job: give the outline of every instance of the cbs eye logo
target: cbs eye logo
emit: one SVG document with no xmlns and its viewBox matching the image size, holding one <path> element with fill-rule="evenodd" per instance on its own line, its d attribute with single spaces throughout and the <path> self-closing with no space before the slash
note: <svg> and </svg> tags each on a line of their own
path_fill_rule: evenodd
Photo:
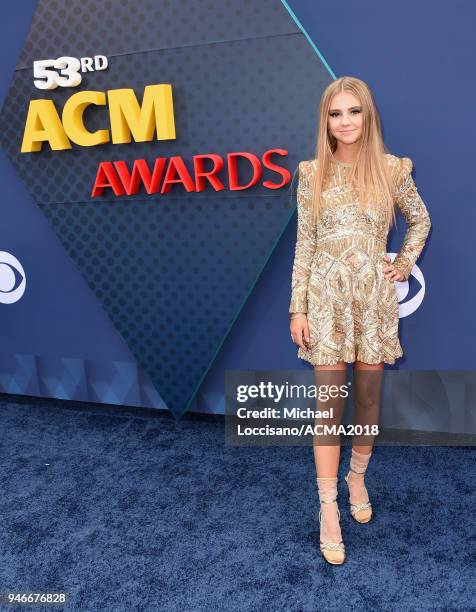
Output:
<svg viewBox="0 0 476 612">
<path fill-rule="evenodd" d="M 0 304 L 11 304 L 16 302 L 21 299 L 25 291 L 26 285 L 26 276 L 22 265 L 14 256 L 9 253 L 4 251 L 0 251 Z"/>
<path fill-rule="evenodd" d="M 396 281 L 396 289 L 399 308 L 399 319 L 410 315 L 418 309 L 424 299 L 425 291 L 425 279 L 419 267 L 415 264 L 411 271 L 411 276 L 414 276 L 419 283 L 420 287 L 416 294 L 412 298 L 407 301 L 404 301 L 409 292 L 409 285 L 408 281 Z M 398 253 L 387 253 L 392 262 Z"/>
</svg>

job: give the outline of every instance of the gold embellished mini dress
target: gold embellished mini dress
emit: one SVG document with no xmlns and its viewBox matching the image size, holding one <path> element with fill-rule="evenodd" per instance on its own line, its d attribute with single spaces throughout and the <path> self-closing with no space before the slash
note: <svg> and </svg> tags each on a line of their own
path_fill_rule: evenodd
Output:
<svg viewBox="0 0 476 612">
<path fill-rule="evenodd" d="M 334 159 L 323 189 L 324 207 L 318 220 L 312 224 L 311 193 L 313 173 L 316 169 L 316 160 L 301 161 L 298 167 L 297 208 L 297 238 L 292 272 L 290 312 L 307 312 L 310 340 L 307 350 L 299 347 L 298 357 L 315 365 L 334 364 L 340 361 L 351 363 L 357 360 L 370 364 L 384 363 L 393 364 L 403 353 L 398 334 L 399 313 L 395 282 L 385 278 L 383 257 L 386 252 L 388 229 L 383 208 L 359 212 L 358 192 L 346 182 L 351 165 Z M 411 159 L 385 154 L 397 188 L 395 203 L 402 213 L 408 226 L 401 249 L 393 263 L 407 281 L 415 263 L 425 244 L 431 225 L 430 217 L 411 175 L 413 165 Z"/>
</svg>

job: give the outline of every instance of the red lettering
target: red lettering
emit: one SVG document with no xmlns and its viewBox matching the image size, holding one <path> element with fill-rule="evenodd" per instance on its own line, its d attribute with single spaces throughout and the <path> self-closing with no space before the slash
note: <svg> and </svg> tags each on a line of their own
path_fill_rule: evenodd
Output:
<svg viewBox="0 0 476 612">
<path fill-rule="evenodd" d="M 92 192 L 91 197 L 96 197 L 102 195 L 105 188 L 111 188 L 116 196 L 120 196 L 125 194 L 123 185 L 120 180 L 112 163 L 110 162 L 101 162 L 99 165 L 95 181 Z"/>
<path fill-rule="evenodd" d="M 287 169 L 280 166 L 275 165 L 270 159 L 272 154 L 275 153 L 279 155 L 286 156 L 288 155 L 288 151 L 281 149 L 272 149 L 265 152 L 262 158 L 264 168 L 265 167 L 276 172 L 284 178 L 280 183 L 273 183 L 267 180 L 262 183 L 264 187 L 271 189 L 278 189 L 283 187 L 289 183 L 291 179 L 291 173 Z"/>
<path fill-rule="evenodd" d="M 91 196 L 96 197 L 103 195 L 104 189 L 108 188 L 112 189 L 115 196 L 136 195 L 143 184 L 148 195 L 160 192 L 162 194 L 169 193 L 173 184 L 180 183 L 187 192 L 204 192 L 209 182 L 215 191 L 223 191 L 225 187 L 218 174 L 223 170 L 225 163 L 220 155 L 211 153 L 193 156 L 194 179 L 190 174 L 181 156 L 170 157 L 164 176 L 164 169 L 168 158 L 160 157 L 155 159 L 154 166 L 152 171 L 145 159 L 135 159 L 130 171 L 126 161 L 103 162 L 99 164 Z M 227 162 L 229 185 L 228 189 L 232 191 L 249 189 L 258 183 L 262 177 L 264 167 L 278 174 L 282 178 L 278 183 L 268 180 L 261 182 L 264 187 L 270 189 L 280 189 L 290 182 L 292 174 L 285 168 L 273 163 L 271 155 L 276 154 L 284 157 L 288 155 L 288 150 L 276 148 L 268 150 L 263 154 L 261 161 L 255 154 L 244 152 L 227 153 Z M 238 177 L 238 165 L 240 158 L 251 165 L 252 179 L 245 185 L 240 185 Z M 211 160 L 212 168 L 208 170 L 204 169 L 207 160 Z"/>
<path fill-rule="evenodd" d="M 125 161 L 115 161 L 114 165 L 121 180 L 127 195 L 134 195 L 138 193 L 141 183 L 144 185 L 148 195 L 159 192 L 159 184 L 162 177 L 165 163 L 165 158 L 156 158 L 152 175 L 146 161 L 143 159 L 135 160 L 130 174 Z"/>
<path fill-rule="evenodd" d="M 230 190 L 242 190 L 250 188 L 258 182 L 262 175 L 261 163 L 258 157 L 253 154 L 244 152 L 227 153 L 228 162 L 229 184 Z M 246 185 L 242 186 L 238 184 L 237 159 L 239 156 L 250 161 L 253 171 L 253 176 L 250 182 Z"/>
<path fill-rule="evenodd" d="M 215 190 L 216 191 L 221 191 L 225 188 L 222 182 L 215 175 L 223 169 L 224 163 L 222 157 L 216 154 L 205 154 L 193 156 L 196 192 L 201 192 L 205 190 L 206 182 L 206 178 Z M 214 165 L 211 171 L 204 171 L 204 159 L 211 159 Z"/>
<path fill-rule="evenodd" d="M 181 157 L 179 156 L 172 156 L 170 159 L 162 187 L 161 193 L 167 193 L 171 190 L 171 185 L 175 183 L 182 183 L 184 186 L 187 192 L 195 191 L 195 185 Z M 177 174 L 179 175 L 179 179 L 174 179 Z"/>
</svg>

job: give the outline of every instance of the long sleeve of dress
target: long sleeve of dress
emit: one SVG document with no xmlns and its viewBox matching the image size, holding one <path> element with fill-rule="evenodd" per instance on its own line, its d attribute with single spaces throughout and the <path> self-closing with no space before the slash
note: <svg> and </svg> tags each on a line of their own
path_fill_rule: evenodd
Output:
<svg viewBox="0 0 476 612">
<path fill-rule="evenodd" d="M 413 164 L 410 158 L 405 157 L 400 159 L 399 171 L 397 178 L 397 190 L 396 203 L 400 210 L 408 226 L 401 249 L 392 264 L 404 275 L 404 280 L 408 280 L 412 269 L 418 258 L 424 246 L 431 227 L 431 220 L 427 209 L 419 194 L 416 186 L 411 175 Z"/>
<path fill-rule="evenodd" d="M 312 210 L 301 202 L 297 195 L 299 190 L 303 187 L 303 182 L 309 180 L 303 173 L 302 162 L 300 162 L 291 183 L 291 194 L 292 202 L 297 205 L 297 235 L 291 283 L 291 299 L 289 307 L 289 313 L 298 312 L 307 313 L 308 308 L 307 299 L 307 291 L 312 259 L 316 249 L 316 226 L 312 222 Z M 294 188 L 296 175 L 298 176 L 298 189 Z"/>
</svg>

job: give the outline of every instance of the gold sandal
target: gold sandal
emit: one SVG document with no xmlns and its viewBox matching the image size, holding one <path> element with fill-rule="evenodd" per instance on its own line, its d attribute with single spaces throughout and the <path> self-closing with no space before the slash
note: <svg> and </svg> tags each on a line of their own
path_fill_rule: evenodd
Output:
<svg viewBox="0 0 476 612">
<path fill-rule="evenodd" d="M 345 560 L 345 546 L 342 540 L 338 543 L 330 542 L 323 542 L 320 539 L 320 549 L 323 556 L 325 560 L 329 563 L 333 565 L 341 565 Z M 334 499 L 329 501 L 321 500 L 320 504 L 321 503 L 332 503 L 337 502 L 337 498 Z M 319 510 L 319 525 L 321 525 L 322 516 L 321 514 L 321 510 Z M 340 513 L 337 507 L 337 511 L 339 522 L 340 520 Z"/>
<path fill-rule="evenodd" d="M 344 478 L 346 482 L 349 489 L 349 495 L 350 511 L 353 518 L 358 522 L 362 524 L 367 523 L 371 520 L 372 516 L 372 508 L 371 503 L 368 499 L 366 502 L 356 503 L 350 503 L 350 488 L 348 480 L 351 471 L 355 473 L 362 474 L 367 470 L 359 471 L 349 467 L 349 472 Z"/>
</svg>

